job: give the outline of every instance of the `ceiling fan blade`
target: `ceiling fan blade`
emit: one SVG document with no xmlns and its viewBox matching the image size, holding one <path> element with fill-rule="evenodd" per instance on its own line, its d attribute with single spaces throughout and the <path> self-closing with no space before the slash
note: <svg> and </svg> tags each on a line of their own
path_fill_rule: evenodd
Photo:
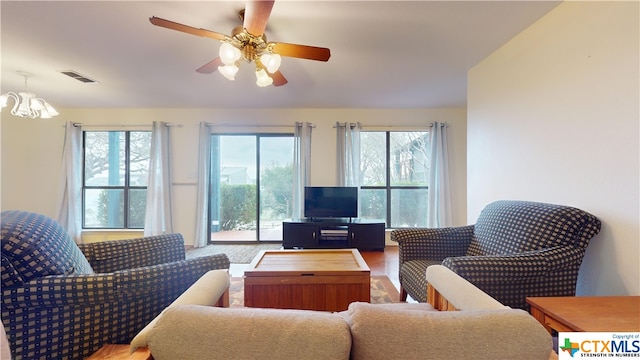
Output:
<svg viewBox="0 0 640 360">
<path fill-rule="evenodd" d="M 330 49 L 326 48 L 316 47 L 311 46 L 294 44 L 282 43 L 270 43 L 273 44 L 273 52 L 283 56 L 298 58 L 321 61 L 328 61 L 331 55 L 330 53 Z"/>
<path fill-rule="evenodd" d="M 285 78 L 279 70 L 277 70 L 277 71 L 269 75 L 273 80 L 273 85 L 276 86 L 282 86 L 288 83 L 287 79 Z"/>
<path fill-rule="evenodd" d="M 197 69 L 196 71 L 199 73 L 206 74 L 210 74 L 218 70 L 218 66 L 222 66 L 223 65 L 222 60 L 218 57 Z"/>
<path fill-rule="evenodd" d="M 226 35 L 209 30 L 205 29 L 192 27 L 187 25 L 185 25 L 168 20 L 160 18 L 154 16 L 149 18 L 150 22 L 154 25 L 170 29 L 179 31 L 197 36 L 206 37 L 218 40 L 223 40 L 227 37 Z"/>
<path fill-rule="evenodd" d="M 267 0 L 263 1 L 259 0 L 254 0 L 252 1 L 248 1 L 245 8 L 243 27 L 251 34 L 258 37 L 262 36 L 266 28 L 271 11 L 274 4 L 274 0 Z"/>
</svg>

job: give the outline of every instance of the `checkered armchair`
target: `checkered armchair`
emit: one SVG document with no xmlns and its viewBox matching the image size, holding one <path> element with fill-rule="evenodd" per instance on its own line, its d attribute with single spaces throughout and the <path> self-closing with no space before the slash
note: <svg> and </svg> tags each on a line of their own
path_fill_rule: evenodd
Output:
<svg viewBox="0 0 640 360">
<path fill-rule="evenodd" d="M 183 236 L 178 233 L 134 239 L 76 245 L 58 222 L 39 214 L 14 210 L 1 212 L 1 274 L 2 286 L 1 315 L 14 359 L 83 359 L 107 343 L 129 343 L 133 337 L 191 285 L 210 269 L 229 269 L 230 264 L 226 254 L 221 254 L 186 260 Z"/>
<path fill-rule="evenodd" d="M 444 265 L 505 305 L 527 310 L 526 296 L 574 296 L 578 272 L 589 241 L 600 231 L 601 223 L 596 217 L 579 209 L 567 206 L 521 201 L 496 201 L 486 206 L 481 212 L 475 224 L 461 227 L 396 229 L 392 231 L 390 239 L 399 243 L 399 272 L 401 298 L 405 301 L 407 294 L 419 302 L 427 302 L 425 273 L 428 266 L 438 264 Z"/>
</svg>

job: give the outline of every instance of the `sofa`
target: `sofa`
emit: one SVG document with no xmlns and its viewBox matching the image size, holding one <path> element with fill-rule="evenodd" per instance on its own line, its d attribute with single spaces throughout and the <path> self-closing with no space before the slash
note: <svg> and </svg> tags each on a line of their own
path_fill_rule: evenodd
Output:
<svg viewBox="0 0 640 360">
<path fill-rule="evenodd" d="M 401 297 L 406 300 L 407 294 L 416 301 L 427 302 L 427 281 L 425 277 L 426 269 L 431 265 L 442 264 L 507 306 L 529 310 L 525 297 L 540 296 L 574 296 L 580 267 L 590 240 L 600 232 L 601 220 L 588 212 L 569 206 L 528 201 L 500 200 L 489 204 L 481 211 L 475 224 L 465 226 L 441 228 L 416 228 L 396 229 L 391 232 L 390 239 L 399 245 L 399 274 Z"/>
<path fill-rule="evenodd" d="M 1 213 L 1 269 L 2 289 L 1 312 L 2 322 L 14 360 L 27 359 L 83 359 L 96 351 L 105 344 L 129 343 L 134 336 L 193 284 L 211 270 L 228 271 L 230 263 L 225 253 L 185 260 L 184 238 L 179 234 L 170 234 L 133 239 L 84 244 L 77 245 L 59 223 L 44 215 L 26 211 L 10 210 Z"/>
<path fill-rule="evenodd" d="M 130 348 L 132 352 L 140 347 L 148 347 L 154 360 L 255 359 L 383 360 L 394 359 L 517 359 L 548 360 L 553 353 L 551 336 L 544 327 L 524 310 L 508 308 L 447 268 L 439 265 L 428 269 L 426 276 L 441 299 L 447 299 L 448 308 L 458 311 L 438 311 L 439 304 L 417 303 L 373 304 L 359 302 L 351 303 L 348 309 L 342 312 L 326 312 L 306 310 L 251 308 L 218 308 L 204 305 L 214 299 L 199 300 L 202 292 L 210 292 L 217 287 L 217 294 L 229 284 L 220 276 L 211 279 L 219 284 L 197 284 L 183 294 L 196 300 L 191 304 L 187 301 L 170 306 L 136 337 Z"/>
</svg>

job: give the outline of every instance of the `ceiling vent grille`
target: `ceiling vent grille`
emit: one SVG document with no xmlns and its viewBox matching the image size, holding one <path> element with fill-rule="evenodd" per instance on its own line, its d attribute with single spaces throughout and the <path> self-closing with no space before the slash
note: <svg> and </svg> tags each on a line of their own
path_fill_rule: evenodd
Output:
<svg viewBox="0 0 640 360">
<path fill-rule="evenodd" d="M 77 80 L 84 83 L 95 83 L 98 82 L 78 73 L 74 71 L 70 70 L 66 70 L 64 71 L 60 71 L 61 73 Z"/>
</svg>

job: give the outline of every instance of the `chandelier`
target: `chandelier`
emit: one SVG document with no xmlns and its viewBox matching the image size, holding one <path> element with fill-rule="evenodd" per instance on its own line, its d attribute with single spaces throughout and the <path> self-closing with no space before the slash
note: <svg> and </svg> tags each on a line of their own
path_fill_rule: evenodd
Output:
<svg viewBox="0 0 640 360">
<path fill-rule="evenodd" d="M 33 76 L 32 74 L 22 71 L 18 71 L 18 74 L 24 77 L 25 91 L 16 93 L 14 92 L 10 92 L 0 95 L 0 109 L 6 107 L 10 98 L 14 100 L 14 105 L 11 111 L 12 115 L 23 117 L 28 117 L 32 119 L 39 117 L 42 118 L 51 118 L 60 114 L 42 98 L 36 98 L 35 94 L 27 91 L 27 82 L 29 77 Z"/>
<path fill-rule="evenodd" d="M 226 37 L 219 50 L 220 59 L 224 65 L 218 67 L 219 72 L 225 77 L 230 80 L 234 80 L 239 68 L 239 61 L 243 59 L 249 62 L 254 62 L 256 66 L 256 84 L 261 87 L 265 87 L 273 84 L 273 78 L 268 75 L 268 73 L 272 74 L 279 70 L 281 62 L 281 56 L 277 54 L 273 53 L 273 43 L 267 43 L 266 36 L 254 36 L 241 27 L 237 27 L 233 32 L 232 37 Z"/>
</svg>

